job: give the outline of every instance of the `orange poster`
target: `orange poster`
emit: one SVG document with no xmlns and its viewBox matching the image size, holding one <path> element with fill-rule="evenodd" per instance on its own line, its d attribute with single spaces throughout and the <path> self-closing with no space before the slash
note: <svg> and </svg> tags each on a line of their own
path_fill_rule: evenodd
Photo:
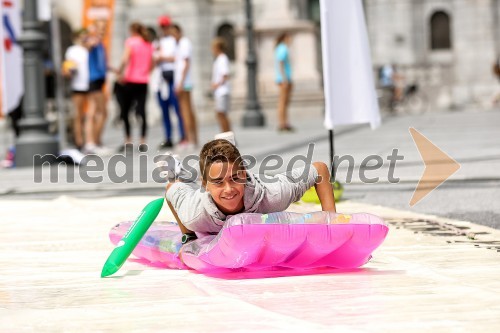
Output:
<svg viewBox="0 0 500 333">
<path fill-rule="evenodd" d="M 83 27 L 87 27 L 92 24 L 94 24 L 103 37 L 103 43 L 109 55 L 110 49 L 111 37 L 113 20 L 114 6 L 114 0 L 83 0 L 84 4 L 83 9 L 83 16 L 82 21 L 83 23 Z"/>
</svg>

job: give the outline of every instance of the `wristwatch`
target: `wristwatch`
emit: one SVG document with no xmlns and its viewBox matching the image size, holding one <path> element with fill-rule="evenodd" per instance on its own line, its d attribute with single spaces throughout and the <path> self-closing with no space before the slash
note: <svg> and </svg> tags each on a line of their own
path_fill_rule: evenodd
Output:
<svg viewBox="0 0 500 333">
<path fill-rule="evenodd" d="M 184 233 L 182 236 L 182 237 L 181 241 L 183 245 L 189 242 L 197 239 L 197 237 L 195 233 Z"/>
</svg>

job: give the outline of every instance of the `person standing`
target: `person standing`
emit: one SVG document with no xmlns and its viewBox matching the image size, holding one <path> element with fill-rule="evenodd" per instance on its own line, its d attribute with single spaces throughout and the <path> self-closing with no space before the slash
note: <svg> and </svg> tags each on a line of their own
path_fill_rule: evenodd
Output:
<svg viewBox="0 0 500 333">
<path fill-rule="evenodd" d="M 291 42 L 291 36 L 286 31 L 285 33 L 280 34 L 276 41 L 275 54 L 275 62 L 276 82 L 280 88 L 278 107 L 278 131 L 290 132 L 294 130 L 290 125 L 288 121 L 288 109 L 292 87 L 292 73 L 289 52 L 289 46 Z"/>
<path fill-rule="evenodd" d="M 230 99 L 229 76 L 230 72 L 229 59 L 225 53 L 225 41 L 221 38 L 215 38 L 212 43 L 212 52 L 215 57 L 212 70 L 212 85 L 211 87 L 213 92 L 215 104 L 215 109 L 221 132 L 227 132 L 231 130 L 230 122 L 227 115 L 229 111 Z"/>
<path fill-rule="evenodd" d="M 176 44 L 175 69 L 174 76 L 175 92 L 179 101 L 179 105 L 181 110 L 187 142 L 181 142 L 180 145 L 182 147 L 186 145 L 190 148 L 196 147 L 198 143 L 198 138 L 196 118 L 194 112 L 191 100 L 191 93 L 193 86 L 191 76 L 192 54 L 192 46 L 190 40 L 182 35 L 182 28 L 177 24 L 173 24 L 171 30 L 172 36 L 176 39 Z"/>
<path fill-rule="evenodd" d="M 125 149 L 127 144 L 132 143 L 129 117 L 129 113 L 135 101 L 136 104 L 136 113 L 141 119 L 142 123 L 139 150 L 142 152 L 148 150 L 145 145 L 147 132 L 146 102 L 148 87 L 149 75 L 153 67 L 153 48 L 149 40 L 149 35 L 147 29 L 140 23 L 135 22 L 130 25 L 130 32 L 131 36 L 125 41 L 125 48 L 120 65 L 118 69 L 118 81 L 124 85 L 120 103 L 121 111 L 121 117 L 125 126 L 125 145 L 121 149 Z"/>
<path fill-rule="evenodd" d="M 87 46 L 89 49 L 89 93 L 89 102 L 87 114 L 92 121 L 87 122 L 88 131 L 92 131 L 93 135 L 92 143 L 86 144 L 85 149 L 88 152 L 95 152 L 98 146 L 102 146 L 101 137 L 107 117 L 106 102 L 106 98 L 103 89 L 106 80 L 107 66 L 107 57 L 105 48 L 102 42 L 102 34 L 95 25 L 89 25 L 88 30 Z"/>
<path fill-rule="evenodd" d="M 89 81 L 89 68 L 88 63 L 89 54 L 88 50 L 84 45 L 84 41 L 86 34 L 86 30 L 82 29 L 73 34 L 74 45 L 70 46 L 65 53 L 65 60 L 63 64 L 62 74 L 66 77 L 71 78 L 72 100 L 75 112 L 73 120 L 73 133 L 75 145 L 79 149 L 84 148 L 84 142 L 90 147 L 93 142 L 93 135 L 92 131 L 85 133 L 85 141 L 83 136 L 82 125 L 86 122 L 93 120 L 86 118 L 85 111 L 85 106 L 88 97 Z M 93 128 L 85 126 L 86 130 Z"/>
<path fill-rule="evenodd" d="M 159 145 L 159 149 L 169 148 L 173 147 L 172 134 L 172 127 L 170 117 L 170 108 L 172 107 L 177 117 L 179 129 L 180 143 L 186 140 L 184 128 L 184 124 L 176 94 L 175 93 L 174 78 L 176 65 L 175 63 L 176 47 L 177 42 L 171 34 L 171 19 L 167 16 L 161 16 L 158 20 L 162 35 L 159 41 L 157 54 L 154 59 L 158 65 L 160 73 L 159 84 L 157 92 L 157 99 L 163 114 L 163 122 L 165 133 L 165 141 Z"/>
</svg>

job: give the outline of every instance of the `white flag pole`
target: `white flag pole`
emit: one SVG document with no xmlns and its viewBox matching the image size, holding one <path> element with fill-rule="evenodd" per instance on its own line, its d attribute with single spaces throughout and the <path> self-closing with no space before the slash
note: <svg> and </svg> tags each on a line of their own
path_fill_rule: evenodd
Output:
<svg viewBox="0 0 500 333">
<path fill-rule="evenodd" d="M 330 181 L 333 182 L 336 180 L 336 169 L 334 163 L 334 158 L 335 154 L 334 147 L 334 133 L 333 129 L 330 129 L 329 132 L 330 155 L 330 172 L 331 178 L 330 176 Z"/>
</svg>

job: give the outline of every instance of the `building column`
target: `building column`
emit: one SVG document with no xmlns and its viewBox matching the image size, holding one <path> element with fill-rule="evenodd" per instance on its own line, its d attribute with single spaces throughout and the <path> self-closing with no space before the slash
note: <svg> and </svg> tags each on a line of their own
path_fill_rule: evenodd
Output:
<svg viewBox="0 0 500 333">
<path fill-rule="evenodd" d="M 25 0 L 24 5 L 23 32 L 19 41 L 23 48 L 24 92 L 23 107 L 24 117 L 20 122 L 20 126 L 21 130 L 20 135 L 16 142 L 16 147 L 15 162 L 17 167 L 37 166 L 34 159 L 34 155 L 52 155 L 57 156 L 59 148 L 55 136 L 50 135 L 48 129 L 48 123 L 45 119 L 44 115 L 45 101 L 45 89 L 42 48 L 47 39 L 41 30 L 41 23 L 38 19 L 37 4 L 37 0 Z"/>
</svg>

